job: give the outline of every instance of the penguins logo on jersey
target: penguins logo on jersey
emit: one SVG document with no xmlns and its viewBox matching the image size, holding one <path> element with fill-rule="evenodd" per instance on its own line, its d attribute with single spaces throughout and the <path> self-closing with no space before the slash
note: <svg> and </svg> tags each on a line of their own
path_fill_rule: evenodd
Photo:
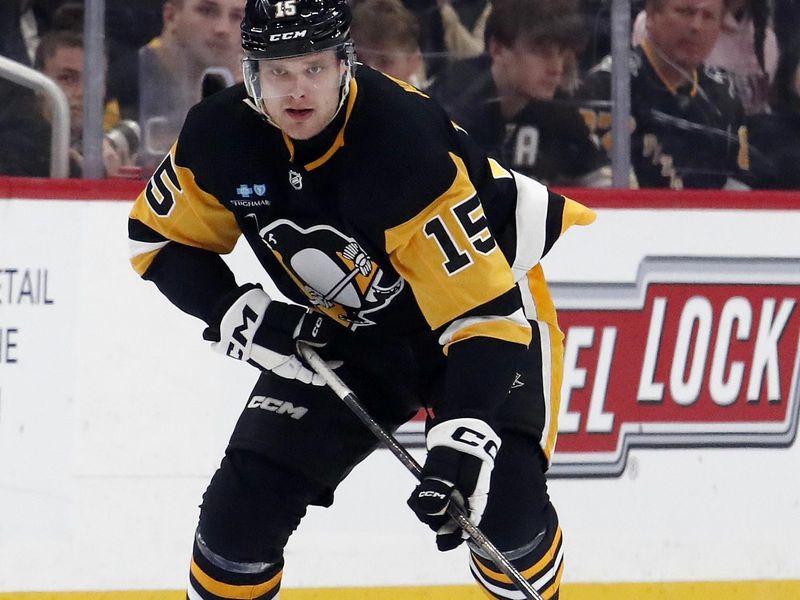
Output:
<svg viewBox="0 0 800 600">
<path fill-rule="evenodd" d="M 383 309 L 404 288 L 404 280 L 397 275 L 384 272 L 354 239 L 327 225 L 316 225 L 306 229 L 286 219 L 280 219 L 261 229 L 258 233 L 298 286 L 318 309 L 350 328 L 375 324 L 364 315 Z"/>
</svg>

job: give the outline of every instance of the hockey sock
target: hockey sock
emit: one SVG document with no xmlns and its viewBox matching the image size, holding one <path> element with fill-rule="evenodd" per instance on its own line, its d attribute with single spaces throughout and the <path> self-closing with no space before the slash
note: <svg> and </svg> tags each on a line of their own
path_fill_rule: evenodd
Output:
<svg viewBox="0 0 800 600">
<path fill-rule="evenodd" d="M 555 510 L 549 505 L 548 525 L 545 530 L 524 547 L 504 553 L 512 563 L 545 600 L 558 600 L 560 584 L 563 572 L 563 557 L 562 536 Z M 510 599 L 519 597 L 519 592 L 509 577 L 499 571 L 489 558 L 484 556 L 476 548 L 471 548 L 470 559 L 470 566 L 473 576 L 490 598 Z"/>
<path fill-rule="evenodd" d="M 266 600 L 278 600 L 283 567 L 283 559 L 273 563 L 240 563 L 227 560 L 215 554 L 203 544 L 203 541 L 198 534 L 194 543 L 187 595 L 187 600 L 219 600 L 223 599 Z"/>
</svg>

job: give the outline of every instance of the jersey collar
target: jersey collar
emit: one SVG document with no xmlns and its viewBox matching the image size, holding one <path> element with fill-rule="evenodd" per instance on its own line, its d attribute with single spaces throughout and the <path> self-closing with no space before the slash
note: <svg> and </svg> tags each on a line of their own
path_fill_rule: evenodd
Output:
<svg viewBox="0 0 800 600">
<path fill-rule="evenodd" d="M 305 171 L 311 171 L 325 164 L 335 153 L 340 148 L 344 145 L 344 138 L 345 130 L 349 121 L 358 93 L 358 84 L 354 77 L 350 83 L 350 88 L 345 109 L 345 117 L 342 125 L 331 145 L 320 157 L 304 165 Z M 293 140 L 282 131 L 282 136 L 285 144 L 289 152 L 290 161 L 293 161 L 295 156 L 295 146 Z"/>
<path fill-rule="evenodd" d="M 672 95 L 678 95 L 678 87 L 670 83 L 668 79 L 665 76 L 662 69 L 658 67 L 658 62 L 655 56 L 655 53 L 649 42 L 649 40 L 645 38 L 641 44 L 642 49 L 647 59 L 657 76 Z M 690 92 L 690 96 L 695 96 L 697 92 L 698 76 L 696 68 L 692 73 L 692 88 Z"/>
</svg>

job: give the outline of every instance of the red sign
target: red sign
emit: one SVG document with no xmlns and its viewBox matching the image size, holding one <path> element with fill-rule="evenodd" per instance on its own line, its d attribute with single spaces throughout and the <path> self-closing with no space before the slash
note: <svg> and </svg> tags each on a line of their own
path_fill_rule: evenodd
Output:
<svg viewBox="0 0 800 600">
<path fill-rule="evenodd" d="M 687 258 L 683 259 L 644 259 L 637 284 L 582 284 L 553 286 L 561 328 L 566 333 L 564 370 L 558 440 L 554 459 L 553 476 L 620 475 L 631 446 L 788 446 L 794 441 L 798 422 L 798 362 L 800 346 L 800 260 L 726 259 Z"/>
<path fill-rule="evenodd" d="M 554 477 L 619 476 L 624 470 L 631 447 L 788 447 L 795 441 L 800 407 L 800 259 L 644 258 L 635 284 L 552 284 L 551 289 L 558 309 L 559 323 L 566 336 L 558 441 L 550 473 Z M 423 413 L 396 433 L 399 440 L 409 446 L 424 446 Z"/>
</svg>

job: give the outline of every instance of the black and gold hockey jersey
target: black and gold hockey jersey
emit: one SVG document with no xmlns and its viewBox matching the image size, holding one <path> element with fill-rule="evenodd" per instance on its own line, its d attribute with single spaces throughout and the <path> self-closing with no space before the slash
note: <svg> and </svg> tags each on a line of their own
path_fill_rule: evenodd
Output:
<svg viewBox="0 0 800 600">
<path fill-rule="evenodd" d="M 652 51 L 646 39 L 642 46 L 633 50 L 631 58 L 631 163 L 641 188 L 723 188 L 731 179 L 747 183 L 749 164 L 748 139 L 744 111 L 735 93 L 733 82 L 725 72 L 717 68 L 702 67 L 693 72 L 693 81 L 677 88 L 665 83 L 650 58 Z M 611 61 L 609 56 L 589 73 L 579 94 L 585 101 L 583 116 L 592 132 L 597 135 L 607 150 L 611 147 L 611 112 L 609 100 L 611 96 Z"/>
<path fill-rule="evenodd" d="M 452 125 L 441 107 L 417 89 L 360 66 L 342 110 L 324 132 L 309 141 L 294 141 L 266 122 L 248 103 L 243 86 L 234 87 L 210 97 L 190 110 L 179 139 L 136 201 L 129 220 L 133 267 L 145 278 L 153 281 L 180 309 L 212 323 L 220 299 L 238 285 L 219 254 L 229 253 L 243 234 L 268 276 L 282 293 L 293 301 L 325 313 L 355 335 L 390 339 L 418 335 L 444 348 L 481 337 L 524 345 L 531 341 L 530 320 L 539 320 L 557 329 L 555 314 L 538 261 L 570 225 L 591 223 L 593 211 L 489 160 L 463 131 Z"/>
</svg>

